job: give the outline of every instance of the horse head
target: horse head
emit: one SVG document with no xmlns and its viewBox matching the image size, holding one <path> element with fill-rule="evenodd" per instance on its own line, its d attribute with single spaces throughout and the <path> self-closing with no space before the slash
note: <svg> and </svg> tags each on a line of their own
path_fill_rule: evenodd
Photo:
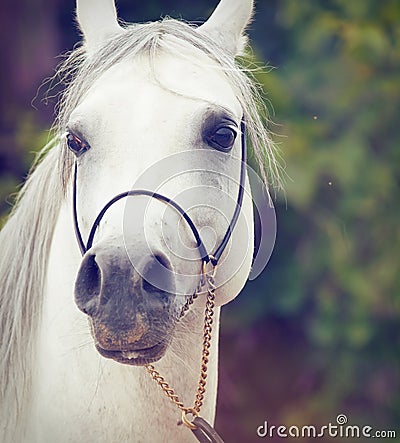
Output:
<svg viewBox="0 0 400 443">
<path fill-rule="evenodd" d="M 77 16 L 84 38 L 83 50 L 86 61 L 67 97 L 64 119 L 66 156 L 75 163 L 73 198 L 76 232 L 83 256 L 75 284 L 75 300 L 79 309 L 88 315 L 97 350 L 104 356 L 125 364 L 142 365 L 157 361 L 165 354 L 181 317 L 195 294 L 204 306 L 204 296 L 199 288 L 206 268 L 218 265 L 216 280 L 217 305 L 226 304 L 238 294 L 248 278 L 253 252 L 253 218 L 250 188 L 245 169 L 245 131 L 247 115 L 245 82 L 238 74 L 234 58 L 243 48 L 243 32 L 251 17 L 252 1 L 222 0 L 208 20 L 198 28 L 172 20 L 122 27 L 118 23 L 114 3 L 109 0 L 97 1 L 77 0 Z"/>
</svg>

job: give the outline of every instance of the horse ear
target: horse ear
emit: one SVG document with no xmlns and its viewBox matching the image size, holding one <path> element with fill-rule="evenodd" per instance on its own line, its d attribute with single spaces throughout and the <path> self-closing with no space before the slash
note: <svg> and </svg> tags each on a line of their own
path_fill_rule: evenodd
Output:
<svg viewBox="0 0 400 443">
<path fill-rule="evenodd" d="M 220 2 L 208 20 L 198 28 L 199 31 L 209 36 L 224 47 L 234 56 L 239 55 L 243 50 L 247 40 L 244 34 L 244 30 L 251 20 L 254 0 L 221 0 Z"/>
<path fill-rule="evenodd" d="M 77 6 L 77 19 L 81 30 L 84 36 L 86 46 L 89 50 L 95 48 L 109 37 L 116 34 L 123 32 L 123 30 L 118 24 L 116 8 L 113 0 L 77 0 L 76 4 Z"/>
</svg>

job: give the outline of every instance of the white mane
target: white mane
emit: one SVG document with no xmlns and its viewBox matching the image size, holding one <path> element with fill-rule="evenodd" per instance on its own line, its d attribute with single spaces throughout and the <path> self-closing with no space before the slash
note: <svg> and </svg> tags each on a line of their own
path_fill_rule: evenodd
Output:
<svg viewBox="0 0 400 443">
<path fill-rule="evenodd" d="M 15 417 L 16 423 L 25 412 L 24 406 L 29 395 L 32 363 L 35 353 L 37 330 L 39 325 L 48 257 L 57 216 L 68 184 L 73 159 L 70 152 L 62 144 L 55 146 L 45 155 L 23 187 L 16 205 L 7 223 L 0 233 L 0 324 L 1 330 L 0 357 L 0 423 L 4 423 L 4 414 Z M 163 21 L 126 27 L 126 32 L 111 39 L 96 52 L 88 55 L 80 48 L 70 54 L 68 59 L 59 70 L 59 74 L 67 84 L 60 106 L 57 129 L 59 135 L 63 134 L 70 114 L 97 78 L 108 69 L 125 58 L 143 54 L 153 57 L 160 50 L 166 50 L 179 55 L 182 45 L 191 46 L 204 53 L 219 64 L 233 88 L 243 109 L 253 152 L 265 180 L 279 182 L 279 170 L 274 153 L 274 149 L 263 121 L 259 114 L 261 103 L 256 87 L 243 70 L 234 63 L 230 55 L 203 34 L 195 32 L 195 28 L 183 22 L 167 19 Z"/>
<path fill-rule="evenodd" d="M 61 150 L 55 146 L 46 156 L 29 178 L 21 191 L 16 205 L 7 223 L 0 233 L 0 288 L 0 325 L 2 338 L 0 344 L 0 418 L 7 414 L 17 422 L 23 413 L 24 399 L 29 392 L 31 377 L 31 364 L 34 358 L 36 334 L 39 323 L 42 300 L 42 294 L 46 273 L 48 257 L 55 223 L 63 195 L 59 172 L 55 166 Z M 1 425 L 5 426 L 5 419 L 0 419 Z"/>
</svg>

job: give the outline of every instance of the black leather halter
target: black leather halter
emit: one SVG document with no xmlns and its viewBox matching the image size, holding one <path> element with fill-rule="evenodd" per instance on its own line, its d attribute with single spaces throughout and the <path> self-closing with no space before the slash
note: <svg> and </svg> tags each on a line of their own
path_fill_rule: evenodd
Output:
<svg viewBox="0 0 400 443">
<path fill-rule="evenodd" d="M 247 152 L 245 128 L 244 120 L 242 118 L 241 125 L 241 163 L 239 185 L 235 209 L 231 221 L 221 242 L 212 255 L 208 253 L 197 229 L 191 218 L 181 206 L 173 200 L 161 194 L 149 190 L 139 189 L 135 189 L 118 194 L 109 201 L 98 214 L 90 230 L 86 245 L 83 239 L 79 226 L 77 208 L 77 181 L 78 169 L 77 160 L 75 163 L 73 183 L 73 219 L 75 232 L 77 240 L 82 256 L 92 247 L 96 231 L 105 214 L 112 205 L 123 198 L 137 196 L 147 196 L 158 200 L 173 207 L 185 220 L 189 226 L 195 238 L 198 251 L 203 264 L 211 262 L 213 266 L 216 266 L 229 241 L 240 214 L 243 200 L 246 171 Z"/>
</svg>

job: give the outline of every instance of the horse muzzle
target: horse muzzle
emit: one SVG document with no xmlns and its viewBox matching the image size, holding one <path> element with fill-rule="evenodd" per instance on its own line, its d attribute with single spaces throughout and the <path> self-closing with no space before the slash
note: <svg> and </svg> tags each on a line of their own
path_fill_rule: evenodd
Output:
<svg viewBox="0 0 400 443">
<path fill-rule="evenodd" d="M 130 260 L 123 245 L 117 246 L 109 242 L 105 244 L 99 243 L 84 255 L 75 284 L 75 300 L 79 309 L 88 315 L 96 347 L 101 355 L 121 363 L 132 365 L 145 365 L 159 360 L 164 354 L 172 338 L 175 326 L 179 316 L 176 298 L 176 284 L 170 261 L 163 253 L 159 252 L 141 259 L 141 270 L 135 269 Z"/>
</svg>

